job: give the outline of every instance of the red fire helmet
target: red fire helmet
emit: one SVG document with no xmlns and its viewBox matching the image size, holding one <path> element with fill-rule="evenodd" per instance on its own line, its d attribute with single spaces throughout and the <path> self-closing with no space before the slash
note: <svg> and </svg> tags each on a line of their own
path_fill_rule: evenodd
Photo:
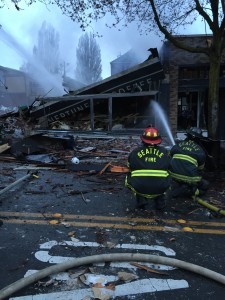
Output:
<svg viewBox="0 0 225 300">
<path fill-rule="evenodd" d="M 146 128 L 140 138 L 141 138 L 142 141 L 147 144 L 154 145 L 160 144 L 162 141 L 161 136 L 160 136 L 157 128 L 150 126 Z"/>
</svg>

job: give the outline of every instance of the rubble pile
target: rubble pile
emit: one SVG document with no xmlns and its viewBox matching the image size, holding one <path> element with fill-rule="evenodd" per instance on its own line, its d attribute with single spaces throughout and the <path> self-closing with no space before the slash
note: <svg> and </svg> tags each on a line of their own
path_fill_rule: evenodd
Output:
<svg viewBox="0 0 225 300">
<path fill-rule="evenodd" d="M 7 135 L 19 136 L 22 134 L 24 134 L 26 130 L 26 128 L 28 128 L 26 121 L 21 118 L 9 113 L 3 117 L 0 118 L 0 133 L 2 138 L 9 136 Z"/>
<path fill-rule="evenodd" d="M 17 113 L 13 113 L 2 116 L 0 120 L 1 127 L 0 148 L 0 161 L 17 161 L 22 163 L 43 164 L 49 164 L 54 167 L 67 168 L 74 171 L 85 170 L 100 171 L 106 166 L 110 166 L 119 172 L 126 171 L 127 157 L 131 150 L 136 147 L 140 142 L 139 136 L 132 136 L 128 135 L 122 136 L 115 136 L 104 133 L 92 132 L 72 134 L 69 129 L 61 121 L 56 124 L 63 126 L 65 132 L 49 131 L 45 133 L 40 133 L 34 130 L 30 124 L 26 122 L 22 116 Z"/>
<path fill-rule="evenodd" d="M 76 117 L 68 117 L 48 124 L 44 117 L 40 118 L 38 124 L 33 121 L 29 116 L 26 109 L 22 109 L 17 112 L 8 112 L 0 116 L 0 160 L 6 160 L 37 161 L 40 163 L 52 163 L 61 165 L 67 165 L 72 162 L 72 158 L 78 158 L 79 164 L 84 163 L 93 163 L 104 164 L 112 162 L 124 165 L 131 150 L 140 144 L 140 139 L 141 129 L 137 130 L 133 126 L 139 118 L 138 114 L 131 114 L 124 116 L 118 116 L 113 119 L 112 132 L 107 131 L 108 121 L 106 114 L 99 114 L 95 115 L 95 125 L 97 125 L 96 130 L 92 131 L 88 113 L 86 112 L 79 112 Z M 225 148 L 221 141 L 221 149 L 220 153 L 221 163 L 221 168 L 224 167 Z M 207 159 L 207 168 L 210 170 L 214 168 L 214 160 Z M 169 142 L 165 136 L 163 142 L 164 146 L 168 146 Z M 47 129 L 41 129 L 44 122 Z M 79 169 L 78 166 L 73 166 L 72 170 Z"/>
<path fill-rule="evenodd" d="M 46 129 L 46 128 L 54 130 L 62 130 L 85 131 L 92 131 L 91 117 L 89 111 L 84 111 L 86 112 L 78 113 L 74 116 L 67 116 L 58 120 L 51 122 L 49 122 L 48 118 L 44 116 L 40 117 L 35 123 L 35 120 L 31 120 L 30 125 L 35 129 Z M 136 128 L 142 128 L 143 124 L 148 125 L 148 118 L 142 116 L 138 113 L 125 113 L 122 115 L 119 114 L 119 112 L 116 112 L 112 119 L 112 131 L 117 130 L 122 130 Z M 93 124 L 95 131 L 109 131 L 109 118 L 108 113 L 96 112 L 93 118 L 94 119 Z"/>
<path fill-rule="evenodd" d="M 77 118 L 65 118 L 59 121 L 56 121 L 49 124 L 48 125 L 49 128 L 54 130 L 55 129 L 69 130 L 82 131 L 91 131 L 91 123 L 89 114 L 82 113 L 84 114 L 80 114 Z M 115 130 L 122 130 L 126 128 L 137 128 L 137 121 L 139 118 L 139 114 L 137 113 L 135 114 L 130 114 L 122 116 L 117 115 L 113 118 L 112 123 L 112 131 Z M 95 120 L 95 130 L 98 131 L 107 131 L 108 129 L 108 122 L 109 124 L 108 115 L 106 114 L 96 114 L 94 118 Z M 44 124 L 44 120 L 42 119 L 36 127 L 42 127 Z"/>
</svg>

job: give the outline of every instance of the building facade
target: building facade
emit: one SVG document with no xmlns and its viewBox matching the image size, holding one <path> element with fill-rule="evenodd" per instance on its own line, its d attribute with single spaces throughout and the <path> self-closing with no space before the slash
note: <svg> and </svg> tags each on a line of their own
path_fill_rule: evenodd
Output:
<svg viewBox="0 0 225 300">
<path fill-rule="evenodd" d="M 0 105 L 7 107 L 11 107 L 28 106 L 32 104 L 36 97 L 43 97 L 49 89 L 53 86 L 52 79 L 48 81 L 45 73 L 40 75 L 42 75 L 40 81 L 37 76 L 32 76 L 28 73 L 23 71 L 10 68 L 5 68 L 7 67 L 0 66 Z M 47 82 L 47 90 L 44 85 L 45 84 L 41 84 L 41 79 Z"/>
<path fill-rule="evenodd" d="M 0 105 L 7 106 L 5 107 L 12 106 L 27 105 L 29 100 L 28 89 L 28 79 L 24 72 L 23 72 L 9 68 L 7 68 L 0 66 Z"/>
<path fill-rule="evenodd" d="M 207 126 L 207 109 L 208 87 L 209 59 L 205 54 L 193 53 L 177 48 L 171 42 L 167 41 L 163 44 L 160 54 L 160 58 L 164 67 L 167 80 L 167 88 L 170 105 L 169 106 L 169 117 L 171 129 L 175 133 L 181 131 L 181 132 L 192 126 L 196 126 L 206 130 Z M 225 139 L 225 128 L 223 120 L 225 112 L 225 55 L 222 59 L 220 71 L 219 113 L 219 131 L 221 139 Z M 181 42 L 187 43 L 191 46 L 196 47 L 194 46 L 204 47 L 209 44 L 211 40 L 211 36 L 201 35 L 189 35 L 187 36 L 177 36 L 176 38 Z"/>
</svg>

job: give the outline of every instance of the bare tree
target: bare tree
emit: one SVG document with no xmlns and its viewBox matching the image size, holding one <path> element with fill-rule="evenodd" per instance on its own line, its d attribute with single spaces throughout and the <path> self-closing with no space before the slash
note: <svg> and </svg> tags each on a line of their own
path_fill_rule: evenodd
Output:
<svg viewBox="0 0 225 300">
<path fill-rule="evenodd" d="M 33 48 L 33 56 L 29 57 L 27 61 L 22 65 L 20 69 L 25 72 L 30 76 L 31 85 L 35 87 L 37 93 L 44 94 L 48 93 L 55 96 L 62 93 L 61 80 L 62 73 L 61 72 L 61 63 L 59 60 L 59 35 L 52 26 L 44 21 L 39 31 L 37 44 Z"/>
<path fill-rule="evenodd" d="M 76 51 L 76 55 L 77 61 L 75 75 L 77 80 L 78 80 L 85 84 L 91 84 L 101 80 L 102 65 L 101 62 L 101 53 L 100 48 L 95 39 L 92 33 L 86 33 L 80 37 Z"/>
<path fill-rule="evenodd" d="M 49 24 L 44 21 L 39 31 L 38 36 L 38 42 L 36 47 L 36 44 L 33 48 L 33 54 L 37 61 L 41 63 L 49 73 L 54 74 L 58 74 L 60 71 L 59 50 L 59 33 L 55 31 L 55 29 Z"/>
</svg>

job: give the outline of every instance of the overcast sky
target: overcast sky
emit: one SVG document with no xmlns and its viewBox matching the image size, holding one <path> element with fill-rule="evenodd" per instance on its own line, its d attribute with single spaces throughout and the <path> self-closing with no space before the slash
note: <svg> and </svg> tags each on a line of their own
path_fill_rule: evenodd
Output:
<svg viewBox="0 0 225 300">
<path fill-rule="evenodd" d="M 79 38 L 84 32 L 80 30 L 79 26 L 67 17 L 62 15 L 61 11 L 55 6 L 51 6 L 47 7 L 43 4 L 37 3 L 28 7 L 24 4 L 19 6 L 23 8 L 23 10 L 17 11 L 12 4 L 0 10 L 0 23 L 5 32 L 16 40 L 25 50 L 31 56 L 34 44 L 37 44 L 37 40 L 38 32 L 44 20 L 45 21 L 53 26 L 60 35 L 60 53 L 63 60 L 70 63 L 74 64 L 73 70 L 75 69 L 76 49 Z M 126 30 L 120 31 L 117 29 L 109 29 L 104 26 L 103 20 L 99 26 L 95 25 L 95 29 L 104 36 L 100 38 L 97 38 L 97 42 L 100 46 L 101 50 L 103 69 L 103 78 L 110 76 L 110 61 L 114 60 L 117 56 L 124 53 L 137 45 L 141 45 L 140 54 L 143 50 L 143 57 L 147 57 L 148 53 L 147 49 L 157 42 L 160 46 L 160 39 L 151 37 L 150 39 L 145 36 L 141 36 L 135 28 L 135 25 Z M 0 35 L 0 65 L 19 69 L 24 60 L 15 50 L 16 47 L 9 47 Z"/>
<path fill-rule="evenodd" d="M 44 20 L 54 27 L 60 36 L 60 51 L 61 59 L 72 66 L 70 76 L 73 77 L 73 72 L 75 68 L 76 50 L 79 38 L 84 33 L 80 30 L 78 25 L 73 22 L 67 17 L 62 15 L 61 11 L 55 6 L 51 6 L 47 7 L 43 4 L 39 3 L 34 4 L 28 7 L 21 2 L 20 6 L 23 10 L 17 11 L 13 5 L 8 0 L 8 6 L 0 9 L 0 23 L 7 35 L 16 40 L 19 45 L 25 49 L 25 55 L 32 55 L 32 50 L 37 41 L 38 32 Z M 148 56 L 147 48 L 156 47 L 159 49 L 161 45 L 161 39 L 151 34 L 148 36 L 140 34 L 134 25 L 128 27 L 126 30 L 118 31 L 118 29 L 109 29 L 104 26 L 104 20 L 94 27 L 103 37 L 97 39 L 97 43 L 100 45 L 102 58 L 103 72 L 102 76 L 105 78 L 110 76 L 110 62 L 119 56 L 132 48 L 138 49 L 144 61 Z M 25 60 L 16 50 L 16 46 L 9 46 L 0 33 L 0 65 L 6 67 L 19 69 Z M 198 26 L 185 31 L 185 34 L 204 33 L 204 26 Z"/>
</svg>

